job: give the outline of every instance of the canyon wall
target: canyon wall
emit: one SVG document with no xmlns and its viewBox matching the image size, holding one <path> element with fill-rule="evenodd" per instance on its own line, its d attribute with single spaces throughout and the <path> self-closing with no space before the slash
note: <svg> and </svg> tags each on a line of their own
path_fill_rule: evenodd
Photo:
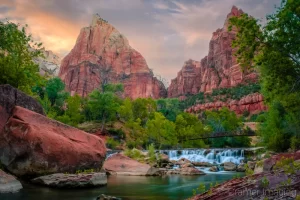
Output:
<svg viewBox="0 0 300 200">
<path fill-rule="evenodd" d="M 99 15 L 94 15 L 91 25 L 81 29 L 81 30 L 74 47 L 71 51 L 62 61 L 59 76 L 64 82 L 66 85 L 66 89 L 71 92 L 71 96 L 76 93 L 83 97 L 87 96 L 92 91 L 97 88 L 100 88 L 103 84 L 112 83 L 122 83 L 124 86 L 124 96 L 134 99 L 139 97 L 146 98 L 146 97 L 159 98 L 167 96 L 167 92 L 162 82 L 153 76 L 152 72 L 149 68 L 144 57 L 130 46 L 128 40 L 116 29 L 106 21 L 99 17 Z"/>
<path fill-rule="evenodd" d="M 172 80 L 168 90 L 168 96 L 169 98 L 184 96 L 188 94 L 196 94 L 200 92 L 209 93 L 214 89 L 221 88 L 227 88 L 236 86 L 239 84 L 246 84 L 249 82 L 255 82 L 257 78 L 257 74 L 254 72 L 242 72 L 240 67 L 234 54 L 234 50 L 231 45 L 237 31 L 233 27 L 232 31 L 228 31 L 229 19 L 234 16 L 239 16 L 244 12 L 233 5 L 231 12 L 227 16 L 223 28 L 216 30 L 213 34 L 209 46 L 209 51 L 207 56 L 203 58 L 200 62 L 192 60 L 188 60 L 184 65 L 181 71 L 179 71 L 176 78 Z"/>
</svg>

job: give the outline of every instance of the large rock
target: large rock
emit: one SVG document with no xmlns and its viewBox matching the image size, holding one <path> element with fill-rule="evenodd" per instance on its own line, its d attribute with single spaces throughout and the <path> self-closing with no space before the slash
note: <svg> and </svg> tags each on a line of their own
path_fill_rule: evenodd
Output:
<svg viewBox="0 0 300 200">
<path fill-rule="evenodd" d="M 76 170 L 91 169 L 97 169 L 101 168 L 106 155 L 106 150 L 105 145 L 101 139 L 95 136 L 53 120 L 24 108 L 16 106 L 13 111 L 11 116 L 0 135 L 0 161 L 10 172 L 18 176 L 39 176 L 52 173 L 63 172 L 75 172 Z"/>
<path fill-rule="evenodd" d="M 43 185 L 51 187 L 60 188 L 82 188 L 91 187 L 102 186 L 107 184 L 107 175 L 104 173 L 86 173 L 74 174 L 70 174 L 56 173 L 58 174 L 54 174 L 38 177 L 36 178 L 31 180 L 31 182 L 36 184 Z"/>
<path fill-rule="evenodd" d="M 263 101 L 263 97 L 261 94 L 257 93 L 253 93 L 245 96 L 238 100 L 226 99 L 228 100 L 224 102 L 222 101 L 216 101 L 207 103 L 197 104 L 187 109 L 186 111 L 191 113 L 195 113 L 200 112 L 206 110 L 218 110 L 224 107 L 226 107 L 233 111 L 237 114 L 242 114 L 246 111 L 250 113 L 251 114 L 256 114 L 262 111 L 263 111 L 267 110 L 267 106 L 264 105 Z"/>
<path fill-rule="evenodd" d="M 16 106 L 20 106 L 28 109 L 41 114 L 44 115 L 44 112 L 42 107 L 36 100 L 22 92 L 15 88 L 7 84 L 3 85 L 0 85 L 0 133 L 10 116 L 11 116 L 13 108 Z"/>
<path fill-rule="evenodd" d="M 152 71 L 149 68 L 143 56 L 131 47 L 127 39 L 115 28 L 97 15 L 95 15 L 91 24 L 89 27 L 82 28 L 76 42 L 75 46 L 71 51 L 62 61 L 59 75 L 66 85 L 66 89 L 71 92 L 71 94 L 77 93 L 81 96 L 87 96 L 90 92 L 104 84 L 109 83 L 123 83 L 126 97 L 130 97 L 134 99 L 140 97 L 147 97 L 158 98 L 167 96 L 167 92 L 162 82 L 155 78 Z"/>
<path fill-rule="evenodd" d="M 117 153 L 111 156 L 104 162 L 103 169 L 112 174 L 119 175 L 126 175 L 139 176 L 154 175 L 153 172 L 154 172 L 151 166 L 147 164 L 141 163 L 124 155 L 120 153 Z"/>
<path fill-rule="evenodd" d="M 17 192 L 21 189 L 23 188 L 21 184 L 16 178 L 11 175 L 7 174 L 0 169 L 0 193 L 12 193 Z"/>
<path fill-rule="evenodd" d="M 294 170 L 287 170 L 291 168 L 291 163 L 285 163 L 288 165 L 280 169 L 275 169 L 273 164 L 269 163 L 276 163 L 283 158 L 292 158 L 292 161 L 298 162 L 297 161 L 300 157 L 300 152 L 292 153 L 280 154 L 272 157 L 268 160 L 263 161 L 267 165 L 262 167 L 265 171 L 256 174 L 237 179 L 230 180 L 215 187 L 208 191 L 204 193 L 191 198 L 193 200 L 233 200 L 251 200 L 255 199 L 259 200 L 270 199 L 274 200 L 279 199 L 296 199 L 297 193 L 299 196 L 300 190 L 300 170 L 294 167 L 296 173 L 290 173 Z M 275 162 L 269 162 L 270 160 L 274 161 Z"/>
<path fill-rule="evenodd" d="M 224 164 L 224 170 L 227 171 L 235 171 L 237 167 L 234 163 L 230 162 L 226 162 L 222 164 Z"/>
</svg>

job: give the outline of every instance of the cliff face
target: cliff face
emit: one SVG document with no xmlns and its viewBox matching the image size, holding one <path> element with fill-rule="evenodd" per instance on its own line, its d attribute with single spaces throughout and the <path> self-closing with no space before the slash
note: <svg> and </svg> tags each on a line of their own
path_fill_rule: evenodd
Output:
<svg viewBox="0 0 300 200">
<path fill-rule="evenodd" d="M 234 50 L 231 46 L 233 40 L 236 34 L 236 30 L 228 31 L 229 19 L 233 16 L 240 16 L 243 12 L 243 11 L 234 6 L 231 11 L 227 16 L 223 28 L 215 31 L 209 44 L 209 50 L 208 55 L 201 60 L 200 63 L 196 61 L 187 61 L 175 79 L 172 80 L 168 90 L 168 97 L 174 97 L 183 96 L 187 94 L 196 94 L 200 92 L 206 92 L 204 93 L 212 92 L 212 89 L 233 87 L 239 84 L 247 83 L 249 81 L 255 82 L 257 77 L 256 72 L 242 72 L 238 63 L 234 55 Z"/>
<path fill-rule="evenodd" d="M 134 99 L 140 97 L 149 97 L 156 98 L 165 97 L 167 94 L 165 87 L 159 80 L 154 77 L 145 60 L 142 55 L 130 46 L 128 40 L 115 28 L 97 15 L 95 15 L 91 24 L 89 27 L 82 28 L 76 42 L 75 46 L 71 51 L 62 61 L 59 76 L 66 84 L 66 88 L 72 94 L 76 93 L 82 96 L 86 96 L 96 88 L 100 88 L 102 84 L 111 83 L 120 83 L 124 84 L 125 96 Z"/>
<path fill-rule="evenodd" d="M 257 93 L 253 93 L 246 96 L 245 96 L 239 100 L 235 100 L 229 99 L 225 102 L 219 101 L 195 105 L 187 109 L 186 108 L 186 112 L 193 113 L 198 113 L 202 111 L 209 110 L 218 110 L 222 108 L 222 107 L 226 107 L 235 112 L 235 113 L 240 115 L 247 111 L 251 114 L 257 114 L 263 111 L 267 110 L 267 108 L 264 104 L 263 101 L 263 97 L 261 94 Z"/>
<path fill-rule="evenodd" d="M 40 57 L 35 60 L 35 61 L 39 66 L 39 70 L 41 75 L 56 76 L 58 76 L 59 70 L 60 65 L 61 61 L 60 57 L 55 54 L 52 51 L 46 50 L 43 51 L 44 58 Z"/>
</svg>

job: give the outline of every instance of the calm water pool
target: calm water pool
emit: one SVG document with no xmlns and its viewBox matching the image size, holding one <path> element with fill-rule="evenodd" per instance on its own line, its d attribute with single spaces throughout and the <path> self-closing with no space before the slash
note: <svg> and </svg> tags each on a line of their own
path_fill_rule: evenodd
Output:
<svg viewBox="0 0 300 200">
<path fill-rule="evenodd" d="M 104 187 L 88 189 L 70 189 L 66 190 L 46 188 L 24 183 L 23 188 L 19 193 L 11 194 L 0 194 L 0 200 L 95 200 L 98 195 L 103 194 L 120 197 L 124 200 L 169 200 L 186 199 L 192 195 L 192 190 L 198 187 L 200 183 L 204 183 L 208 188 L 211 183 L 215 184 L 216 182 L 220 183 L 233 178 L 238 173 L 223 172 L 211 173 L 206 175 L 198 176 L 184 176 L 176 175 L 161 177 L 150 177 L 128 176 L 112 176 L 108 178 L 108 185 Z M 244 176 L 241 172 L 239 175 Z"/>
</svg>

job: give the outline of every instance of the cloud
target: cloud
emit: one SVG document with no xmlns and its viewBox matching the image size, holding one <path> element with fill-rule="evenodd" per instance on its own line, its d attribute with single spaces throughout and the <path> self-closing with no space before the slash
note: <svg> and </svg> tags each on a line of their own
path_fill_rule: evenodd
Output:
<svg viewBox="0 0 300 200">
<path fill-rule="evenodd" d="M 153 69 L 155 74 L 159 74 L 163 77 L 169 80 L 176 77 L 177 73 L 181 68 L 185 60 L 190 59 L 199 60 L 205 56 L 208 52 L 209 41 L 213 32 L 218 28 L 222 27 L 227 14 L 230 12 L 232 5 L 236 5 L 257 18 L 261 18 L 274 10 L 274 4 L 279 4 L 280 0 L 171 0 L 84 0 L 1 0 L 0 13 L 0 19 L 8 18 L 13 21 L 29 25 L 29 30 L 35 39 L 41 41 L 47 49 L 50 49 L 57 53 L 64 56 L 72 49 L 81 28 L 89 25 L 93 13 L 97 13 L 118 29 L 122 34 L 128 38 L 130 45 L 141 53 L 145 58 L 149 67 Z"/>
</svg>

